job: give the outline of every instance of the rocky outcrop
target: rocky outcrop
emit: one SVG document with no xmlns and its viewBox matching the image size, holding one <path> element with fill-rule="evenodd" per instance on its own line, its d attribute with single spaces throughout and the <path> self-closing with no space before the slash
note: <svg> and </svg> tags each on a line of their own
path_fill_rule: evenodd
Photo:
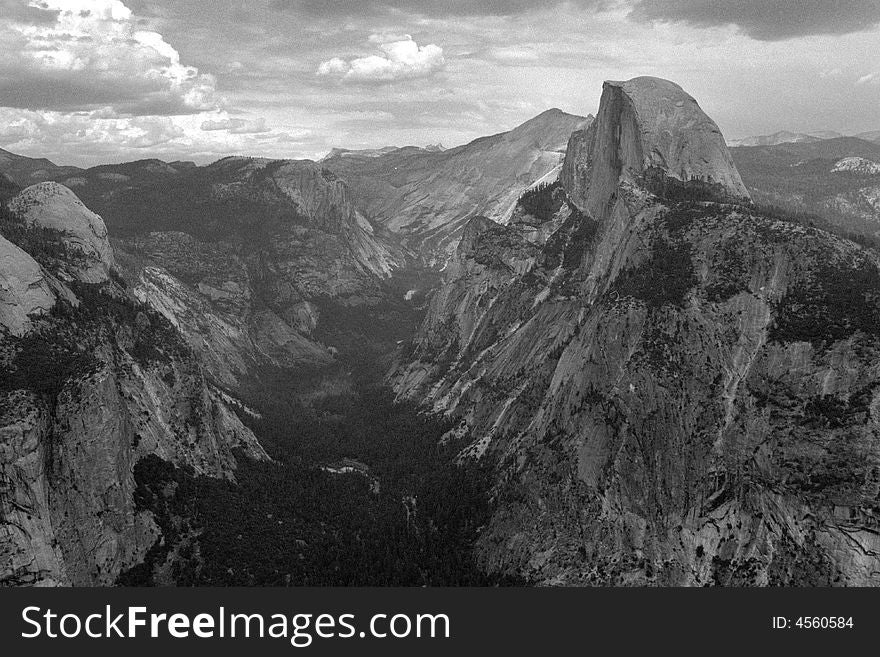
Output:
<svg viewBox="0 0 880 657">
<path fill-rule="evenodd" d="M 831 171 L 833 173 L 850 173 L 862 176 L 867 176 L 880 175 L 880 163 L 861 157 L 845 157 L 835 163 Z"/>
<path fill-rule="evenodd" d="M 269 310 L 252 314 L 249 307 L 239 312 L 223 310 L 221 305 L 239 297 L 240 290 L 211 288 L 202 283 L 196 292 L 164 270 L 153 266 L 145 266 L 139 273 L 133 292 L 139 300 L 160 312 L 186 339 L 190 346 L 200 354 L 208 370 L 217 381 L 230 388 L 236 388 L 249 373 L 265 363 L 270 363 L 280 367 L 308 364 L 313 365 L 329 364 L 332 360 L 327 349 L 307 339 Z M 266 329 L 270 322 L 274 322 L 273 329 Z"/>
<path fill-rule="evenodd" d="M 24 391 L 19 391 L 11 394 L 3 395 L 0 410 L 3 421 L 0 431 L 0 516 L 4 520 L 0 524 L 0 580 L 5 585 L 41 585 L 54 586 L 67 584 L 62 551 L 56 541 L 50 513 L 49 488 L 46 476 L 46 448 L 49 423 L 45 407 L 35 394 Z"/>
<path fill-rule="evenodd" d="M 607 85 L 595 127 L 575 136 L 561 185 L 575 208 L 544 244 L 532 244 L 525 259 L 521 243 L 491 223 L 473 224 L 468 248 L 460 248 L 419 334 L 392 380 L 400 397 L 417 400 L 459 422 L 451 437 L 469 439 L 460 457 L 489 459 L 495 467 L 495 515 L 478 542 L 483 567 L 546 584 L 766 585 L 876 585 L 880 568 L 876 435 L 880 386 L 877 286 L 880 282 L 880 263 L 874 252 L 821 230 L 775 219 L 733 200 L 746 198 L 717 129 L 672 83 L 640 80 Z M 559 212 L 554 203 L 531 205 Z"/>
<path fill-rule="evenodd" d="M 113 193 L 101 200 L 112 223 L 131 226 L 137 233 L 116 241 L 120 262 L 138 297 L 163 313 L 203 355 L 213 378 L 234 389 L 245 377 L 258 375 L 262 368 L 330 364 L 333 360 L 328 349 L 311 338 L 322 316 L 322 304 L 352 306 L 376 304 L 383 298 L 385 281 L 406 261 L 404 251 L 393 244 L 384 230 L 374 227 L 352 203 L 347 186 L 333 174 L 316 163 L 228 157 L 208 167 L 180 172 L 172 182 L 163 181 L 161 188 L 138 189 L 129 197 Z"/>
<path fill-rule="evenodd" d="M 0 333 L 0 585 L 111 585 L 121 572 L 139 563 L 162 536 L 151 515 L 137 509 L 133 468 L 143 458 L 151 454 L 205 476 L 234 478 L 238 458 L 268 459 L 255 437 L 232 410 L 235 400 L 208 381 L 202 359 L 165 317 L 133 297 L 121 282 L 68 278 L 74 268 L 63 259 L 84 215 L 75 207 L 74 230 L 67 230 L 60 216 L 51 229 L 41 224 L 13 221 L 2 226 L 32 253 L 27 253 L 0 237 L 3 329 Z M 75 251 L 74 265 L 79 268 L 81 251 Z M 27 213 L 27 206 L 16 205 L 17 210 Z M 67 275 L 69 288 L 59 281 Z M 114 259 L 102 256 L 105 265 Z"/>
<path fill-rule="evenodd" d="M 70 189 L 52 181 L 29 186 L 9 202 L 10 210 L 29 227 L 57 231 L 63 235 L 65 244 L 78 255 L 74 272 L 75 277 L 86 283 L 99 283 L 107 280 L 113 265 L 113 254 L 104 222 L 99 216 L 89 210 Z"/>
<path fill-rule="evenodd" d="M 455 257 L 450 263 L 445 284 L 435 293 L 424 324 L 433 328 L 425 332 L 421 344 L 422 360 L 454 367 L 475 354 L 498 337 L 494 327 L 481 324 L 488 307 L 511 280 L 526 273 L 532 268 L 539 251 L 537 247 L 524 238 L 517 228 L 504 226 L 484 217 L 475 217 L 465 226 Z M 419 389 L 423 384 L 431 380 L 431 368 L 427 366 L 415 366 L 403 377 L 398 385 L 405 390 Z"/>
<path fill-rule="evenodd" d="M 208 168 L 212 182 L 210 196 L 214 202 L 226 202 L 234 198 L 237 203 L 251 201 L 255 207 L 265 206 L 274 210 L 256 226 L 227 225 L 227 232 L 244 236 L 257 233 L 273 251 L 272 265 L 296 267 L 298 284 L 309 295 L 328 294 L 332 296 L 349 294 L 361 287 L 363 277 L 384 277 L 401 264 L 399 252 L 377 235 L 374 228 L 354 206 L 345 183 L 321 166 L 309 161 L 280 161 L 239 158 L 226 158 Z M 283 276 L 294 278 L 286 271 Z"/>
<path fill-rule="evenodd" d="M 676 84 L 656 78 L 641 77 L 625 82 L 606 82 L 596 120 L 590 130 L 575 135 L 563 166 L 562 181 L 572 200 L 580 209 L 600 220 L 613 213 L 618 185 L 637 181 L 647 189 L 668 195 L 670 184 L 681 194 L 688 190 L 716 200 L 749 200 L 749 194 L 742 182 L 719 128 L 700 108 L 696 101 Z"/>
<path fill-rule="evenodd" d="M 303 300 L 291 303 L 273 298 L 264 292 L 264 284 L 257 279 L 244 253 L 230 244 L 203 242 L 183 232 L 161 232 L 119 242 L 118 259 L 120 268 L 132 283 L 133 295 L 166 317 L 185 337 L 190 346 L 200 354 L 212 379 L 233 390 L 266 367 L 289 367 L 305 365 L 327 365 L 333 360 L 327 348 L 310 339 L 320 314 L 311 302 Z"/>
<path fill-rule="evenodd" d="M 68 379 L 52 401 L 26 388 L 0 392 L 0 433 L 3 437 L 0 461 L 2 524 L 0 531 L 0 584 L 112 585 L 121 571 L 140 562 L 160 535 L 151 517 L 135 507 L 133 465 L 149 453 L 208 476 L 229 477 L 235 471 L 234 449 L 241 449 L 252 458 L 267 458 L 253 436 L 227 408 L 220 393 L 211 390 L 193 363 L 177 362 L 161 368 L 140 365 L 124 352 L 118 352 L 126 367 L 97 360 L 91 371 Z"/>
<path fill-rule="evenodd" d="M 230 157 L 206 167 L 174 167 L 174 174 L 132 165 L 117 167 L 132 178 L 120 189 L 89 171 L 86 185 L 76 189 L 100 210 L 114 230 L 120 268 L 135 285 L 139 297 L 155 305 L 183 330 L 194 347 L 204 352 L 213 376 L 229 386 L 262 367 L 329 363 L 328 351 L 312 339 L 324 306 L 337 304 L 349 307 L 380 303 L 389 276 L 406 262 L 407 255 L 384 230 L 368 221 L 351 200 L 347 185 L 329 170 L 313 162 Z"/>
<path fill-rule="evenodd" d="M 38 263 L 26 253 L 0 235 L 0 326 L 14 335 L 23 335 L 31 326 L 31 316 L 44 314 L 50 311 L 55 303 L 55 296 L 44 272 Z"/>
</svg>

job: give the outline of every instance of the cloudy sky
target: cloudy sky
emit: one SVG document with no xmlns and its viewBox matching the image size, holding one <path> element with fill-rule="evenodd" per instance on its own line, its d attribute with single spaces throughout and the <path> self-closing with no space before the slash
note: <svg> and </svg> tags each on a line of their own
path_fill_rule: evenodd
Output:
<svg viewBox="0 0 880 657">
<path fill-rule="evenodd" d="M 247 0 L 0 0 L 0 147 L 27 155 L 48 157 L 58 163 L 85 165 L 150 157 L 209 161 L 228 154 L 315 158 L 337 145 L 352 148 L 441 142 L 448 146 L 510 128 L 552 106 L 578 114 L 595 113 L 603 80 L 653 75 L 675 80 L 696 97 L 729 138 L 777 131 L 830 129 L 850 134 L 880 128 L 880 0 Z"/>
</svg>

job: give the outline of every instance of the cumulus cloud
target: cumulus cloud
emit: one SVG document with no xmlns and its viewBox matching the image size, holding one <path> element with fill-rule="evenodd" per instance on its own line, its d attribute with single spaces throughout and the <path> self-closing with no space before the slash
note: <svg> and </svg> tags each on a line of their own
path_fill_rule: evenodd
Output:
<svg viewBox="0 0 880 657">
<path fill-rule="evenodd" d="M 133 151 L 156 148 L 185 137 L 185 130 L 169 116 L 119 118 L 107 115 L 112 113 L 105 110 L 72 113 L 23 110 L 12 108 L 0 108 L 0 144 L 52 154 L 56 153 L 61 145 L 65 150 L 81 153 L 98 153 L 115 156 L 122 146 Z"/>
<path fill-rule="evenodd" d="M 179 53 L 157 32 L 138 29 L 137 21 L 128 7 L 118 0 L 21 0 L 17 10 L 0 23 L 0 42 L 5 56 L 0 61 L 0 101 L 4 106 L 55 111 L 89 110 L 99 107 L 109 106 L 119 113 L 139 115 L 167 115 L 193 113 L 214 109 L 219 105 L 214 77 L 182 63 Z"/>
<path fill-rule="evenodd" d="M 370 41 L 377 44 L 381 53 L 347 60 L 338 57 L 321 63 L 317 72 L 320 76 L 334 77 L 351 82 L 385 82 L 428 77 L 444 68 L 445 62 L 442 48 L 433 44 L 420 46 L 407 34 L 403 39 L 377 43 L 378 39 L 375 34 Z"/>
<path fill-rule="evenodd" d="M 168 160 L 185 158 L 208 162 L 233 153 L 280 157 L 289 157 L 291 148 L 298 152 L 308 149 L 318 152 L 324 147 L 312 145 L 315 140 L 309 130 L 292 128 L 281 131 L 269 130 L 258 131 L 261 121 L 257 119 L 243 126 L 234 119 L 217 114 L 207 121 L 228 122 L 230 129 L 200 130 L 204 117 L 195 115 L 118 117 L 111 108 L 84 112 L 40 111 L 0 107 L 0 148 L 35 157 L 46 157 L 60 164 L 94 165 L 153 157 L 159 157 Z"/>
<path fill-rule="evenodd" d="M 224 117 L 219 119 L 209 119 L 201 123 L 201 130 L 206 132 L 217 131 L 227 131 L 231 134 L 260 134 L 272 131 L 266 125 L 265 118 L 261 117 L 253 119 L 248 119 Z"/>
<path fill-rule="evenodd" d="M 726 0 L 722 2 L 715 0 L 637 0 L 630 16 L 636 20 L 678 23 L 684 23 L 699 27 L 735 25 L 744 33 L 754 39 L 772 41 L 811 35 L 838 35 L 870 29 L 880 24 L 880 3 L 875 0 L 848 0 L 844 2 L 824 0 Z"/>
</svg>

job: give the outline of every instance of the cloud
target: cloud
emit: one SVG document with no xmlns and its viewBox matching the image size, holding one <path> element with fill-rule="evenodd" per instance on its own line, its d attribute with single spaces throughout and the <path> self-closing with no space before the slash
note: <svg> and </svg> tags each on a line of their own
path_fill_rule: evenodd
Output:
<svg viewBox="0 0 880 657">
<path fill-rule="evenodd" d="M 513 45 L 503 46 L 490 49 L 485 55 L 489 59 L 503 63 L 512 64 L 528 64 L 541 61 L 541 56 L 536 47 L 529 44 L 515 44 Z"/>
<path fill-rule="evenodd" d="M 265 118 L 260 117 L 250 120 L 235 118 L 210 119 L 201 123 L 201 130 L 209 132 L 225 130 L 232 134 L 260 134 L 272 131 L 266 125 Z"/>
<path fill-rule="evenodd" d="M 741 32 L 757 40 L 774 41 L 812 35 L 839 35 L 871 29 L 880 23 L 880 3 L 875 0 L 848 0 L 846 2 L 823 0 L 684 0 L 638 0 L 629 16 L 635 20 L 688 24 L 696 27 L 737 26 Z"/>
<path fill-rule="evenodd" d="M 94 165 L 153 157 L 167 159 L 195 159 L 206 162 L 234 153 L 274 157 L 289 157 L 291 148 L 297 153 L 307 150 L 316 154 L 324 148 L 323 140 L 316 140 L 309 130 L 293 128 L 281 131 L 259 130 L 260 119 L 249 121 L 243 126 L 234 118 L 217 115 L 210 119 L 218 123 L 225 121 L 232 129 L 200 130 L 201 124 L 209 122 L 196 115 L 118 117 L 110 108 L 86 112 L 39 111 L 0 107 L 0 147 L 34 157 L 46 157 L 60 164 Z"/>
<path fill-rule="evenodd" d="M 23 0 L 10 18 L 0 23 L 0 44 L 5 55 L 0 61 L 0 104 L 8 107 L 64 111 L 88 110 L 109 106 L 121 114 L 146 115 L 169 115 L 193 113 L 216 109 L 221 101 L 217 96 L 215 78 L 182 63 L 178 52 L 157 32 L 138 29 L 137 21 L 130 10 L 119 0 L 31 0 L 25 5 Z M 45 20 L 33 20 L 34 15 Z"/>
<path fill-rule="evenodd" d="M 408 34 L 404 39 L 378 43 L 380 54 L 346 60 L 336 57 L 320 64 L 317 74 L 321 76 L 338 78 L 349 82 L 389 82 L 428 77 L 444 68 L 445 62 L 442 48 L 433 44 L 420 47 Z M 369 41 L 376 43 L 379 39 L 375 34 Z"/>
<path fill-rule="evenodd" d="M 0 0 L 0 15 L 7 20 L 13 21 L 22 21 L 28 23 L 52 23 L 56 21 L 58 13 L 57 11 L 50 11 L 41 9 L 23 0 Z"/>
<path fill-rule="evenodd" d="M 434 17 L 489 16 L 511 16 L 565 4 L 592 9 L 613 4 L 608 0 L 364 0 L 354 3 L 349 0 L 271 0 L 270 7 L 281 10 L 288 10 L 320 16 L 332 15 L 337 16 L 358 16 L 397 13 L 403 13 Z"/>
<path fill-rule="evenodd" d="M 121 146 L 129 150 L 153 149 L 185 137 L 185 130 L 170 117 L 109 117 L 106 110 L 70 113 L 34 111 L 0 107 L 0 121 L 3 125 L 0 135 L 0 143 L 9 146 L 29 146 L 47 152 L 56 152 L 59 145 L 63 144 L 66 149 L 82 153 L 95 152 L 114 155 Z"/>
</svg>

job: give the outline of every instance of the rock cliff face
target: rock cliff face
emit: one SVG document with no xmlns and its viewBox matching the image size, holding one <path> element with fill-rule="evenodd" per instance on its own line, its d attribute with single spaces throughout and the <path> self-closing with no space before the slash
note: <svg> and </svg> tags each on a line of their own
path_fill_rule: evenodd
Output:
<svg viewBox="0 0 880 657">
<path fill-rule="evenodd" d="M 41 192 L 27 196 L 36 202 L 12 204 L 21 212 L 0 226 L 30 253 L 0 237 L 0 277 L 3 302 L 0 329 L 0 583 L 10 585 L 111 585 L 121 571 L 138 563 L 161 536 L 150 515 L 135 510 L 133 469 L 138 460 L 151 454 L 209 476 L 232 477 L 236 466 L 235 449 L 251 458 L 266 459 L 265 452 L 228 406 L 231 399 L 207 381 L 201 359 L 162 315 L 137 301 L 121 284 L 101 276 L 101 283 L 93 280 L 99 262 L 108 268 L 115 261 L 106 247 L 104 224 L 69 201 L 66 191 L 50 189 L 50 200 Z M 66 225 L 62 207 L 72 208 L 70 226 Z M 94 267 L 81 268 L 84 250 Z"/>
<path fill-rule="evenodd" d="M 10 201 L 9 207 L 27 226 L 51 230 L 63 234 L 65 244 L 78 252 L 75 277 L 84 282 L 97 283 L 106 281 L 113 266 L 113 255 L 105 225 L 102 219 L 88 209 L 70 189 L 53 182 L 45 182 L 28 187 Z"/>
<path fill-rule="evenodd" d="M 37 262 L 22 250 L 0 235 L 0 325 L 13 335 L 23 335 L 31 326 L 31 316 L 44 314 L 50 311 L 55 303 L 55 296 L 43 271 Z"/>
<path fill-rule="evenodd" d="M 253 160 L 241 158 L 227 158 L 210 167 L 212 201 L 221 203 L 233 199 L 238 203 L 249 201 L 276 209 L 259 228 L 271 239 L 273 262 L 280 276 L 289 279 L 306 279 L 299 283 L 309 295 L 328 294 L 332 295 L 349 294 L 363 285 L 359 277 L 386 277 L 400 262 L 400 256 L 387 242 L 377 235 L 373 225 L 364 218 L 352 202 L 346 185 L 334 175 L 312 162 Z M 289 262 L 298 269 L 296 273 L 283 269 Z M 236 226 L 237 232 L 247 234 L 248 226 Z"/>
<path fill-rule="evenodd" d="M 124 186 L 91 173 L 76 193 L 99 211 L 117 237 L 135 238 L 152 233 L 184 232 L 199 242 L 231 246 L 239 256 L 255 266 L 255 273 L 278 291 L 285 289 L 299 296 L 352 295 L 369 289 L 377 278 L 385 277 L 402 262 L 402 254 L 355 208 L 345 184 L 333 174 L 314 162 L 231 157 L 208 166 L 173 169 L 174 174 L 141 167 L 131 172 Z"/>
<path fill-rule="evenodd" d="M 748 194 L 717 126 L 699 107 L 696 101 L 676 84 L 655 78 L 643 77 L 624 82 L 605 82 L 599 113 L 593 127 L 574 136 L 561 175 L 572 201 L 580 208 L 597 218 L 605 217 L 621 183 L 636 182 L 653 191 L 671 183 L 683 187 L 701 187 L 719 198 L 728 197 L 732 200 L 749 200 Z"/>
<path fill-rule="evenodd" d="M 495 513 L 479 544 L 482 565 L 493 572 L 515 573 L 545 584 L 879 584 L 880 556 L 878 513 L 880 449 L 876 440 L 880 410 L 879 262 L 875 253 L 835 235 L 761 214 L 752 206 L 717 128 L 675 84 L 639 77 L 626 83 L 607 83 L 595 126 L 572 137 L 560 186 L 524 200 L 507 228 L 484 220 L 471 222 L 420 332 L 392 379 L 401 398 L 424 399 L 427 406 L 459 420 L 455 435 L 472 441 L 460 458 L 490 458 L 496 468 Z M 547 239 L 532 239 L 535 224 L 559 225 Z"/>
<path fill-rule="evenodd" d="M 405 262 L 406 254 L 382 229 L 374 227 L 354 205 L 345 183 L 321 165 L 305 161 L 282 161 L 234 157 L 203 167 L 181 163 L 168 164 L 153 160 L 77 171 L 75 193 L 104 216 L 113 233 L 117 269 L 131 281 L 134 296 L 164 314 L 202 356 L 212 379 L 231 389 L 260 368 L 329 364 L 333 360 L 327 348 L 311 337 L 322 315 L 321 304 L 370 305 L 383 297 L 382 283 Z M 32 225 L 53 229 L 53 217 L 64 217 L 70 251 L 82 252 L 93 216 L 69 190 L 49 181 L 29 188 L 12 205 L 15 211 L 30 218 Z M 71 277 L 93 281 L 105 278 L 114 260 L 105 258 L 98 276 L 83 265 Z"/>
<path fill-rule="evenodd" d="M 330 363 L 332 359 L 327 349 L 305 337 L 313 327 L 306 321 L 291 326 L 270 310 L 254 311 L 246 289 L 230 286 L 218 289 L 201 282 L 195 290 L 160 267 L 148 265 L 138 270 L 133 292 L 136 298 L 155 309 L 167 318 L 201 357 L 209 373 L 227 388 L 235 389 L 249 373 L 268 363 L 284 367 L 306 364 L 317 365 Z"/>
</svg>

